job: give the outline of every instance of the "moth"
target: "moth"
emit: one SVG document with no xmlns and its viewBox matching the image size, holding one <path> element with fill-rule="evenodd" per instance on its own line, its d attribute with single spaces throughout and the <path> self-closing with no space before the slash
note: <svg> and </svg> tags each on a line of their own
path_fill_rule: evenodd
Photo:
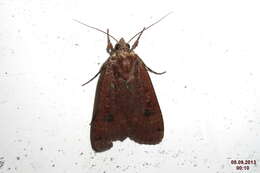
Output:
<svg viewBox="0 0 260 173">
<path fill-rule="evenodd" d="M 160 108 L 148 71 L 157 74 L 162 74 L 166 72 L 159 73 L 154 71 L 146 65 L 138 55 L 133 51 L 138 45 L 139 40 L 143 32 L 170 14 L 167 14 L 159 20 L 151 25 L 144 28 L 127 42 L 122 37 L 119 41 L 114 37 L 109 34 L 109 30 L 106 32 L 97 28 L 87 25 L 75 19 L 75 21 L 86 26 L 104 33 L 107 35 L 107 46 L 106 50 L 109 55 L 109 57 L 104 63 L 97 74 L 87 82 L 82 85 L 83 86 L 90 82 L 100 74 L 96 90 L 94 105 L 93 116 L 92 115 L 90 134 L 91 145 L 94 151 L 101 152 L 108 150 L 113 146 L 113 142 L 118 140 L 122 141 L 128 137 L 132 140 L 140 144 L 156 144 L 160 143 L 164 135 L 164 126 L 162 114 Z M 137 38 L 133 45 L 130 47 L 129 42 L 135 38 L 136 36 Z M 114 39 L 116 42 L 115 46 L 112 45 L 110 38 Z"/>
</svg>

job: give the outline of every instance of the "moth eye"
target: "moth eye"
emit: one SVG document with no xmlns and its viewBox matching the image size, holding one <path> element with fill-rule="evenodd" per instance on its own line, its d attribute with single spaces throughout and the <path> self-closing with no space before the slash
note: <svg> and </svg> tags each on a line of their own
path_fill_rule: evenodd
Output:
<svg viewBox="0 0 260 173">
<path fill-rule="evenodd" d="M 115 47 L 116 50 L 120 49 L 120 45 L 118 44 L 116 44 Z"/>
<path fill-rule="evenodd" d="M 128 43 L 126 44 L 129 49 L 130 49 L 130 45 Z"/>
</svg>

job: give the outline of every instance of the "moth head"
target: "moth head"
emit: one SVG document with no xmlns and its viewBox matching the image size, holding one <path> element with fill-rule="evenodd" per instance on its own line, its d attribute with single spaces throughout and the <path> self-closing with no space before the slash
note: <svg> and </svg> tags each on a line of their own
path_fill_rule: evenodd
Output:
<svg viewBox="0 0 260 173">
<path fill-rule="evenodd" d="M 107 35 L 108 44 L 107 47 L 107 51 L 110 55 L 115 51 L 123 51 L 132 52 L 138 45 L 139 40 L 144 31 L 148 29 L 154 25 L 158 23 L 170 14 L 173 12 L 171 12 L 167 14 L 160 19 L 155 22 L 147 27 L 144 27 L 143 30 L 142 30 L 136 34 L 127 42 L 126 43 L 122 37 L 119 41 L 116 38 L 109 34 L 109 29 L 107 29 L 107 32 L 104 31 L 100 29 L 86 24 L 74 19 L 74 21 L 75 21 L 90 28 L 94 29 Z M 137 35 L 138 37 L 130 49 L 130 45 L 128 43 L 130 43 Z M 110 42 L 110 38 L 114 39 L 117 42 L 114 48 L 113 47 L 112 43 Z"/>
<path fill-rule="evenodd" d="M 114 49 L 117 51 L 130 51 L 130 45 L 129 44 L 125 42 L 124 38 L 121 38 L 115 45 Z"/>
</svg>

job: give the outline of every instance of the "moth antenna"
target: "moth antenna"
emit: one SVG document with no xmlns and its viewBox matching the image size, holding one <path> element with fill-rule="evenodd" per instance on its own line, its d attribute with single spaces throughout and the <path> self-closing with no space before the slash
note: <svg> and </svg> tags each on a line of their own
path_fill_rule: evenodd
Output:
<svg viewBox="0 0 260 173">
<path fill-rule="evenodd" d="M 153 73 L 158 75 L 162 75 L 162 74 L 166 73 L 166 71 L 162 72 L 156 72 L 144 64 L 148 71 L 152 72 Z"/>
<path fill-rule="evenodd" d="M 114 37 L 106 32 L 100 29 L 86 24 L 82 22 L 75 19 L 72 19 L 75 21 L 83 25 L 96 30 L 103 33 L 107 35 L 113 39 L 117 42 L 119 41 Z"/>
<path fill-rule="evenodd" d="M 138 46 L 139 40 L 142 34 L 145 29 L 144 27 L 143 29 L 140 33 L 137 39 L 132 46 L 130 50 L 131 52 L 133 50 Z"/>
<path fill-rule="evenodd" d="M 139 32 L 132 37 L 127 43 L 128 43 L 133 40 L 136 36 L 142 33 L 143 31 L 148 29 L 154 25 L 158 23 L 168 16 L 172 13 L 174 13 L 172 11 L 170 12 L 169 13 L 165 15 L 161 18 L 152 24 L 147 27 L 145 27 L 145 29 Z"/>
<path fill-rule="evenodd" d="M 89 83 L 97 77 L 101 71 L 101 69 L 97 74 L 88 81 L 85 83 L 80 86 L 83 86 Z"/>
</svg>

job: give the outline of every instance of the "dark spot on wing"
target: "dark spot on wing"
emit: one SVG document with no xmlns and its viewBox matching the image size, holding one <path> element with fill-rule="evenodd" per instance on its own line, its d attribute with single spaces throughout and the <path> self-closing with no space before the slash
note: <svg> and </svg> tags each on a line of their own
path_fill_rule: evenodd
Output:
<svg viewBox="0 0 260 173">
<path fill-rule="evenodd" d="M 147 117 L 152 115 L 153 113 L 151 110 L 147 109 L 145 109 L 144 112 L 144 116 L 148 116 Z"/>
<path fill-rule="evenodd" d="M 97 141 L 102 139 L 101 136 L 98 136 L 94 139 Z"/>
<path fill-rule="evenodd" d="M 161 128 L 157 128 L 157 131 L 162 131 L 162 129 Z"/>
<path fill-rule="evenodd" d="M 104 121 L 109 122 L 115 121 L 114 120 L 114 119 L 113 115 L 109 113 L 110 114 L 105 115 L 104 117 Z"/>
</svg>

